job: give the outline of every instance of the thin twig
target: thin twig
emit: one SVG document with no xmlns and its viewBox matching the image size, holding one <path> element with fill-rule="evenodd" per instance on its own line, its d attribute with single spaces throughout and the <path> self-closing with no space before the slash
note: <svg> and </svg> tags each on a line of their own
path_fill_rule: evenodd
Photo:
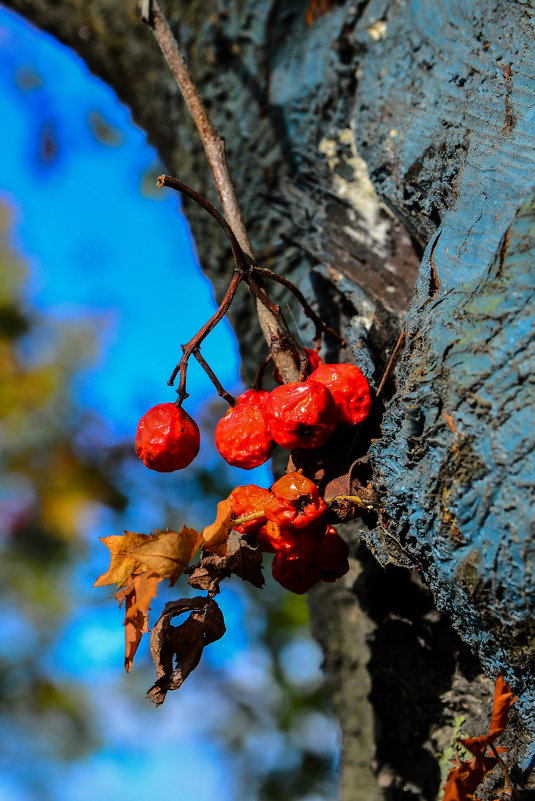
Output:
<svg viewBox="0 0 535 801">
<path fill-rule="evenodd" d="M 497 762 L 501 769 L 504 777 L 505 790 L 508 794 L 512 794 L 513 790 L 512 783 L 509 774 L 508 770 L 496 747 L 495 747 L 494 743 L 490 743 L 490 749 Z"/>
<path fill-rule="evenodd" d="M 229 240 L 233 253 L 235 262 L 237 267 L 244 272 L 249 268 L 243 251 L 233 231 L 225 219 L 220 213 L 207 199 L 192 188 L 178 179 L 167 175 L 160 175 L 157 180 L 157 187 L 169 187 L 186 195 L 194 200 L 212 215 L 223 230 Z"/>
<path fill-rule="evenodd" d="M 187 363 L 190 356 L 200 345 L 204 339 L 224 316 L 231 304 L 239 284 L 243 278 L 243 274 L 240 271 L 236 270 L 231 281 L 224 298 L 215 314 L 211 318 L 187 344 L 182 346 L 183 355 L 180 361 L 175 368 L 168 382 L 171 386 L 180 371 L 180 385 L 179 383 L 177 406 L 180 406 L 182 402 L 188 395 L 186 391 L 186 381 Z"/>
<path fill-rule="evenodd" d="M 216 132 L 212 124 L 207 111 L 198 93 L 177 43 L 162 12 L 157 0 L 140 0 L 141 18 L 151 29 L 165 57 L 188 108 L 201 138 L 213 175 L 225 218 L 233 231 L 242 250 L 254 262 L 254 257 L 227 167 L 223 140 Z M 276 316 L 257 299 L 257 314 L 264 336 L 273 355 L 274 360 L 285 381 L 297 380 L 300 371 L 301 349 L 296 345 L 296 350 L 299 355 L 297 362 L 292 351 L 288 349 L 287 344 L 293 341 L 284 317 L 280 312 Z"/>
<path fill-rule="evenodd" d="M 272 359 L 271 353 L 269 353 L 264 360 L 258 369 L 252 387 L 257 390 L 262 390 L 262 382 L 266 367 Z"/>
<path fill-rule="evenodd" d="M 229 403 L 232 407 L 236 405 L 236 398 L 233 396 L 224 389 L 217 377 L 201 354 L 199 348 L 198 348 L 193 351 L 193 355 L 205 371 L 216 388 L 217 394 Z"/>
<path fill-rule="evenodd" d="M 381 378 L 376 394 L 377 399 L 380 395 L 388 377 L 397 358 L 405 340 L 405 331 L 403 328 L 394 347 L 394 348 L 390 358 Z"/>
<path fill-rule="evenodd" d="M 316 329 L 316 333 L 315 337 L 316 341 L 321 340 L 321 333 L 327 333 L 337 340 L 341 348 L 345 347 L 346 343 L 344 339 L 338 332 L 322 321 L 320 317 L 316 314 L 309 304 L 300 290 L 289 279 L 274 272 L 268 268 L 256 266 L 252 267 L 255 274 L 264 276 L 288 288 L 295 296 L 301 305 L 303 309 L 304 314 L 312 320 Z"/>
<path fill-rule="evenodd" d="M 207 111 L 199 95 L 178 45 L 157 0 L 142 0 L 142 19 L 151 29 L 164 55 L 200 135 L 214 178 L 225 216 L 233 230 L 243 250 L 252 256 L 252 250 L 227 168 L 223 138 L 218 135 L 213 126 Z"/>
</svg>

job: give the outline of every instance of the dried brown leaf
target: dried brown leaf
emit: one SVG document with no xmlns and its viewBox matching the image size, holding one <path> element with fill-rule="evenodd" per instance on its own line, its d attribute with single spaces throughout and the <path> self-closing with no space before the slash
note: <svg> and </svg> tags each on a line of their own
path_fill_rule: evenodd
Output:
<svg viewBox="0 0 535 801">
<path fill-rule="evenodd" d="M 198 664 L 205 646 L 221 637 L 225 631 L 223 616 L 217 604 L 212 598 L 196 597 L 196 598 L 167 602 L 160 618 L 153 628 L 150 643 L 151 653 L 156 666 L 157 680 L 147 693 L 147 698 L 157 705 L 163 704 L 168 690 L 178 689 L 190 673 Z M 186 612 L 190 613 L 185 622 L 176 627 L 171 624 L 173 618 Z"/>
<path fill-rule="evenodd" d="M 262 561 L 263 555 L 257 541 L 252 541 L 246 536 L 232 530 L 228 538 L 226 556 L 219 556 L 212 554 L 203 557 L 199 563 L 186 571 L 190 576 L 189 583 L 192 587 L 206 591 L 213 595 L 219 591 L 219 584 L 222 579 L 234 574 L 249 582 L 260 589 L 264 584 L 264 578 L 262 572 Z"/>
<path fill-rule="evenodd" d="M 153 572 L 145 572 L 131 576 L 132 581 L 123 589 L 113 595 L 118 600 L 120 608 L 125 602 L 125 617 L 124 621 L 125 633 L 125 669 L 128 673 L 132 666 L 137 649 L 144 633 L 148 633 L 148 615 L 151 601 L 158 593 L 158 585 L 162 578 Z"/>
<path fill-rule="evenodd" d="M 203 549 L 221 556 L 226 556 L 227 550 L 227 539 L 231 529 L 232 505 L 230 499 L 226 499 L 218 503 L 217 508 L 217 513 L 215 521 L 201 532 L 203 541 L 202 545 Z"/>
<path fill-rule="evenodd" d="M 163 578 L 169 579 L 171 584 L 175 582 L 190 562 L 202 539 L 198 532 L 183 525 L 181 532 L 155 530 L 152 534 L 148 535 L 125 531 L 124 536 L 114 535 L 102 538 L 101 541 L 109 548 L 111 555 L 110 567 L 107 572 L 98 578 L 94 586 L 102 586 L 116 582 L 119 588 L 127 584 L 131 574 L 146 571 L 154 572 Z"/>
</svg>

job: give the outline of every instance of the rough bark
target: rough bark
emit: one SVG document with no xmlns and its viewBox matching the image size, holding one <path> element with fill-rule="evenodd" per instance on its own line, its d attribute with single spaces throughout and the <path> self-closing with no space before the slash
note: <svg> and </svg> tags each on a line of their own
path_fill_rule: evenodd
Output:
<svg viewBox="0 0 535 801">
<path fill-rule="evenodd" d="M 306 0 L 168 0 L 164 5 L 227 146 L 228 158 L 255 250 L 265 263 L 298 278 L 322 311 L 345 330 L 355 359 L 376 382 L 402 323 L 408 332 L 378 440 L 372 447 L 373 476 L 385 511 L 373 531 L 357 525 L 369 551 L 354 541 L 355 571 L 340 589 L 318 591 L 312 599 L 313 616 L 335 684 L 344 737 L 343 799 L 378 798 L 432 799 L 437 795 L 452 736 L 462 715 L 466 734 L 484 730 L 493 679 L 501 669 L 519 696 L 510 739 L 519 787 L 528 787 L 535 746 L 533 620 L 533 385 L 534 351 L 531 266 L 535 244 L 533 95 L 535 10 L 532 2 L 467 0 L 350 0 L 336 3 L 310 27 L 305 25 Z M 76 49 L 131 107 L 136 120 L 146 129 L 172 172 L 214 198 L 201 148 L 150 34 L 141 27 L 131 0 L 62 1 L 12 0 L 7 3 Z M 219 295 L 228 273 L 228 255 L 211 222 L 192 210 L 190 216 L 202 263 Z M 249 376 L 260 355 L 246 297 L 232 314 Z M 370 549 L 385 569 L 369 558 Z"/>
</svg>

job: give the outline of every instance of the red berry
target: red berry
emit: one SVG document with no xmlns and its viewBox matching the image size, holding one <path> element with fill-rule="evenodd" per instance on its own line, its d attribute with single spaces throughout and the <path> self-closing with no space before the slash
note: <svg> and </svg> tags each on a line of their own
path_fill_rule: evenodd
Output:
<svg viewBox="0 0 535 801">
<path fill-rule="evenodd" d="M 369 385 L 361 370 L 355 365 L 345 363 L 343 364 L 325 364 L 315 369 L 309 379 L 322 383 L 329 389 L 334 399 L 336 408 L 336 425 L 346 424 L 353 426 L 363 421 L 368 416 L 371 406 L 371 398 Z"/>
<path fill-rule="evenodd" d="M 297 448 L 314 449 L 324 444 L 329 438 L 334 428 L 336 417 L 335 405 L 331 394 L 325 386 L 317 381 L 308 380 L 303 382 L 293 382 L 279 386 L 271 392 L 265 406 L 266 417 L 274 440 L 283 447 L 289 449 Z"/>
<path fill-rule="evenodd" d="M 236 519 L 256 513 L 262 512 L 272 496 L 269 490 L 251 484 L 237 487 L 229 495 L 232 507 L 232 518 Z M 232 527 L 241 534 L 257 533 L 262 526 L 266 523 L 266 515 L 261 516 Z"/>
<path fill-rule="evenodd" d="M 269 458 L 275 444 L 271 435 L 266 418 L 262 398 L 264 391 L 249 390 L 239 397 L 235 406 L 230 408 L 223 418 L 218 423 L 215 430 L 215 441 L 218 452 L 230 465 L 246 469 L 251 469 L 265 463 Z"/>
<path fill-rule="evenodd" d="M 268 542 L 269 548 L 262 548 L 262 550 L 299 556 L 315 551 L 324 533 L 324 523 L 317 524 L 313 523 L 306 527 L 296 529 L 288 528 L 283 528 L 269 519 L 259 532 L 259 538 L 262 533 L 262 541 Z"/>
<path fill-rule="evenodd" d="M 237 405 L 248 404 L 259 406 L 263 408 L 270 393 L 266 390 L 248 389 L 237 398 L 236 401 Z"/>
<path fill-rule="evenodd" d="M 349 550 L 347 543 L 340 537 L 332 526 L 328 526 L 324 536 L 321 540 L 317 550 L 314 552 L 312 560 L 313 564 L 312 569 L 321 580 L 327 582 L 332 582 L 348 572 L 349 568 L 348 558 Z"/>
<path fill-rule="evenodd" d="M 277 553 L 272 565 L 273 576 L 283 587 L 301 595 L 319 581 L 332 582 L 349 571 L 349 564 L 347 558 L 349 549 L 345 541 L 341 539 L 332 526 L 328 526 L 323 536 L 314 550 L 301 553 L 296 550 Z"/>
<path fill-rule="evenodd" d="M 159 472 L 170 472 L 187 467 L 191 463 L 198 453 L 200 445 L 200 434 L 197 424 L 182 408 L 178 408 L 174 403 L 162 403 L 151 408 L 140 420 L 137 428 L 136 439 L 136 452 L 146 466 Z"/>
<path fill-rule="evenodd" d="M 308 573 L 307 564 L 305 560 L 295 556 L 278 553 L 275 557 L 272 563 L 272 574 L 274 579 L 285 588 L 297 594 L 304 594 L 317 582 L 316 578 Z"/>
<path fill-rule="evenodd" d="M 304 529 L 314 524 L 316 526 L 326 515 L 328 508 L 315 484 L 309 479 L 298 473 L 292 472 L 285 475 L 273 484 L 271 489 L 272 497 L 266 505 L 265 510 L 267 519 L 277 524 L 283 529 L 290 529 L 294 532 L 298 529 Z"/>
</svg>

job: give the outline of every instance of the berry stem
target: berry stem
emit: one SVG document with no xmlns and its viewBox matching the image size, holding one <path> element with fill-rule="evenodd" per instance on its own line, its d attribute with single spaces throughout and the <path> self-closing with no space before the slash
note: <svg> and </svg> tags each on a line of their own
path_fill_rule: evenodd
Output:
<svg viewBox="0 0 535 801">
<path fill-rule="evenodd" d="M 378 398 L 381 394 L 388 377 L 405 341 L 405 330 L 402 329 L 397 340 L 389 360 L 385 368 L 376 392 L 376 398 Z"/>
<path fill-rule="evenodd" d="M 505 789 L 501 792 L 504 792 L 511 796 L 513 789 L 511 779 L 508 770 L 495 745 L 492 742 L 490 745 L 490 749 L 498 764 L 501 770 L 504 777 Z"/>
<path fill-rule="evenodd" d="M 232 229 L 223 216 L 206 198 L 189 186 L 178 179 L 167 175 L 160 175 L 157 180 L 157 187 L 168 187 L 180 192 L 191 198 L 209 212 L 222 228 L 229 240 L 232 249 L 236 267 L 245 274 L 249 269 L 248 260 Z"/>
<path fill-rule="evenodd" d="M 186 376 L 188 360 L 192 353 L 199 348 L 202 342 L 224 316 L 231 304 L 239 284 L 243 278 L 243 274 L 236 269 L 230 284 L 224 298 L 215 314 L 210 319 L 200 330 L 187 344 L 182 346 L 183 355 L 179 362 L 176 366 L 168 382 L 172 386 L 176 377 L 180 371 L 180 385 L 179 383 L 177 406 L 180 407 L 183 401 L 188 395 L 186 388 Z"/>
<path fill-rule="evenodd" d="M 264 510 L 260 510 L 260 511 L 243 516 L 236 519 L 232 521 L 232 526 L 235 527 L 249 521 L 259 519 L 265 516 Z"/>
<path fill-rule="evenodd" d="M 271 353 L 269 353 L 264 360 L 258 369 L 252 386 L 253 389 L 260 390 L 262 389 L 262 382 L 266 367 L 272 359 Z"/>
<path fill-rule="evenodd" d="M 216 388 L 217 394 L 229 403 L 232 407 L 236 405 L 236 399 L 223 388 L 217 377 L 201 354 L 200 349 L 198 348 L 193 351 L 193 355 L 205 371 Z"/>
<path fill-rule="evenodd" d="M 225 157 L 224 139 L 217 134 L 190 74 L 178 44 L 157 1 L 158 0 L 140 0 L 141 19 L 152 31 L 164 55 L 199 133 L 210 165 L 222 207 L 223 213 L 243 252 L 250 261 L 254 262 L 253 253 L 237 201 Z M 279 309 L 277 314 L 257 297 L 256 309 L 260 325 L 276 364 L 284 380 L 288 382 L 298 380 L 301 359 L 294 356 L 295 351 L 300 355 L 300 349 L 297 345 L 294 352 L 286 346 L 293 341 L 287 325 Z"/>
<path fill-rule="evenodd" d="M 312 320 L 315 326 L 316 330 L 315 338 L 317 343 L 321 340 L 321 333 L 327 333 L 337 340 L 341 348 L 345 347 L 346 343 L 339 333 L 322 321 L 320 317 L 316 314 L 309 304 L 300 290 L 288 279 L 274 272 L 268 268 L 255 266 L 253 268 L 253 274 L 264 276 L 288 288 L 295 296 L 301 305 L 303 309 L 304 314 Z"/>
</svg>

